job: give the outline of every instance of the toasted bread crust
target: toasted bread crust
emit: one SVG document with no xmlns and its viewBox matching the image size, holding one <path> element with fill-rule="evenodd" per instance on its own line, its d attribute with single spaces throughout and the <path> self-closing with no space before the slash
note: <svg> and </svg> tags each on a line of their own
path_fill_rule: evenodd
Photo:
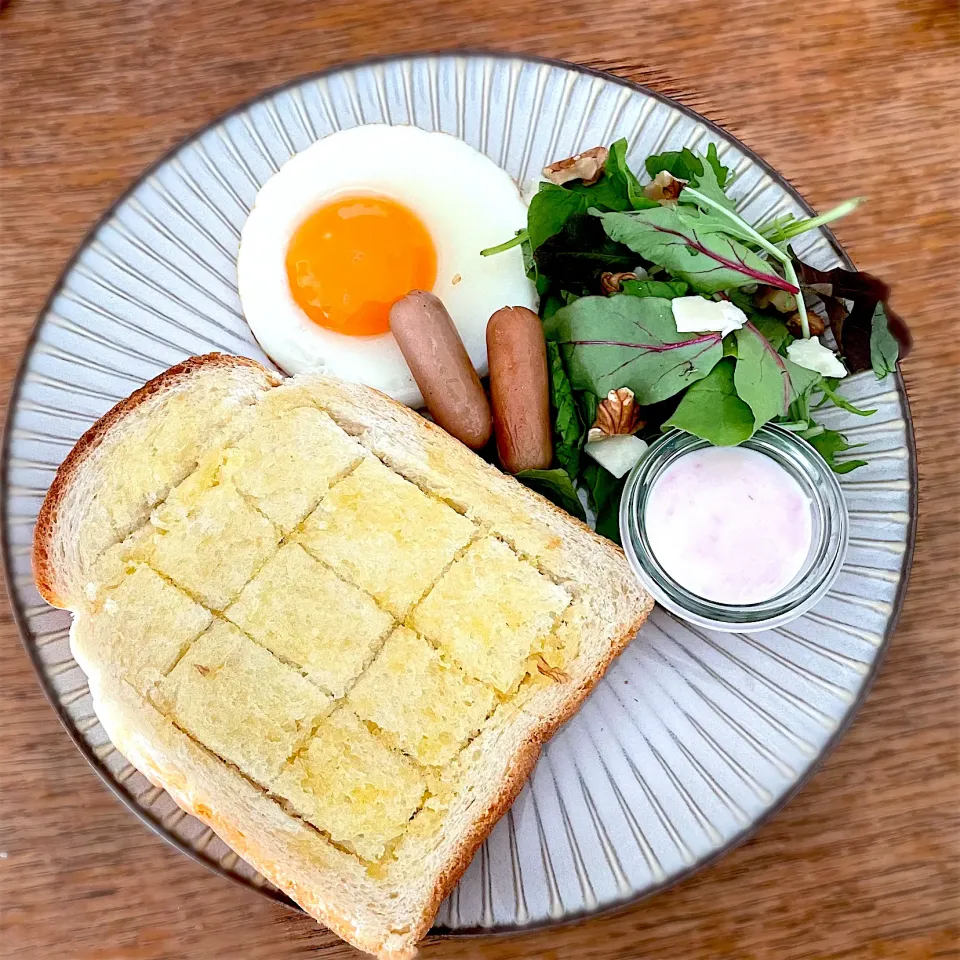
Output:
<svg viewBox="0 0 960 960">
<path fill-rule="evenodd" d="M 333 888 L 335 872 L 329 863 L 309 863 L 303 824 L 291 820 L 290 828 L 279 826 L 272 799 L 250 793 L 252 786 L 154 711 L 100 664 L 94 662 L 90 682 L 96 709 L 116 746 L 155 784 L 165 789 L 183 809 L 202 820 L 239 854 L 322 923 L 359 948 L 389 960 L 407 960 L 416 954 L 416 944 L 429 930 L 439 906 L 456 885 L 477 850 L 518 795 L 536 763 L 544 743 L 570 718 L 649 615 L 653 601 L 631 582 L 620 549 L 542 497 L 487 464 L 417 413 L 370 389 L 321 377 L 300 380 L 323 403 L 344 404 L 340 414 L 358 415 L 357 433 L 383 431 L 368 441 L 375 454 L 377 441 L 398 437 L 397 455 L 423 459 L 430 477 L 460 476 L 459 484 L 483 488 L 485 517 L 494 516 L 504 526 L 518 525 L 518 538 L 533 531 L 555 563 L 572 574 L 580 557 L 589 557 L 619 580 L 621 592 L 608 625 L 617 627 L 581 665 L 571 682 L 541 690 L 509 717 L 503 743 L 494 740 L 496 777 L 477 788 L 476 803 L 448 835 L 449 840 L 427 873 L 430 884 L 398 927 L 370 924 Z M 85 466 L 110 433 L 150 401 L 184 385 L 200 372 L 214 368 L 244 367 L 261 373 L 267 386 L 279 385 L 281 379 L 249 359 L 210 354 L 179 363 L 118 404 L 87 431 L 61 466 L 41 510 L 34 541 L 34 571 L 41 594 L 55 606 L 78 608 L 79 602 L 63 587 L 64 577 L 53 562 L 60 507 Z M 590 608 L 587 626 L 602 629 L 602 611 Z"/>
<path fill-rule="evenodd" d="M 436 882 L 431 902 L 423 922 L 416 930 L 416 940 L 422 939 L 428 932 L 439 907 L 454 889 L 479 848 L 515 801 L 538 761 L 542 748 L 554 735 L 578 710 L 595 685 L 604 675 L 612 662 L 630 642 L 646 620 L 653 605 L 652 598 L 648 606 L 616 639 L 610 646 L 609 655 L 598 664 L 587 680 L 576 688 L 564 702 L 561 709 L 538 727 L 520 752 L 515 754 L 499 794 L 477 817 L 470 832 L 451 856 L 447 866 Z"/>
<path fill-rule="evenodd" d="M 192 357 L 168 369 L 119 402 L 94 423 L 80 438 L 60 466 L 49 489 L 39 512 L 33 540 L 32 561 L 35 582 L 42 597 L 54 607 L 69 608 L 71 599 L 58 581 L 58 573 L 52 559 L 59 510 L 67 490 L 83 466 L 105 439 L 111 430 L 142 405 L 187 382 L 199 371 L 214 368 L 248 368 L 263 374 L 276 385 L 281 379 L 252 359 L 218 353 L 211 353 Z"/>
</svg>

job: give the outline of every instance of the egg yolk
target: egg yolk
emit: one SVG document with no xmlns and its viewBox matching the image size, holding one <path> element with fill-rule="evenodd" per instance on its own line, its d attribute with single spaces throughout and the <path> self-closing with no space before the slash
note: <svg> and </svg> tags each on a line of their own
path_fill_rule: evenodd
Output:
<svg viewBox="0 0 960 960">
<path fill-rule="evenodd" d="M 310 319 L 326 329 L 349 335 L 364 336 L 380 334 L 389 331 L 389 309 L 394 302 L 413 289 L 431 290 L 436 278 L 436 252 L 431 236 L 419 218 L 405 206 L 389 198 L 370 196 L 347 196 L 336 199 L 311 213 L 294 232 L 286 254 L 286 268 L 293 299 Z"/>
</svg>

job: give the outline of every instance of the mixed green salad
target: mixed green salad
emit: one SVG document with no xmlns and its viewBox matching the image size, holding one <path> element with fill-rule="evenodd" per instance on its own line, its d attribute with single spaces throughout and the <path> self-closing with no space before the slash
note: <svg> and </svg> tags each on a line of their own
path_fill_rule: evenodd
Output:
<svg viewBox="0 0 960 960">
<path fill-rule="evenodd" d="M 680 428 L 717 445 L 737 445 L 772 421 L 808 440 L 838 474 L 857 469 L 866 461 L 837 457 L 853 447 L 841 434 L 817 423 L 817 409 L 831 402 L 858 416 L 870 416 L 837 393 L 840 378 L 872 368 L 878 378 L 888 375 L 910 342 L 906 326 L 887 306 L 888 286 L 869 274 L 838 268 L 822 271 L 799 261 L 790 244 L 796 237 L 853 211 L 860 200 L 851 200 L 822 215 L 809 218 L 780 217 L 766 224 L 750 225 L 737 212 L 728 191 L 733 179 L 711 142 L 704 156 L 686 149 L 649 156 L 644 164 L 651 181 L 644 186 L 626 163 L 627 143 L 623 139 L 550 166 L 529 207 L 527 228 L 484 255 L 521 245 L 528 276 L 536 283 L 547 342 L 556 465 L 550 470 L 530 471 L 518 477 L 573 514 L 585 517 L 576 489 L 585 489 L 599 532 L 619 543 L 618 512 L 623 481 L 591 454 L 594 438 L 633 435 L 650 440 L 669 428 Z M 836 350 L 821 339 L 830 330 Z"/>
</svg>

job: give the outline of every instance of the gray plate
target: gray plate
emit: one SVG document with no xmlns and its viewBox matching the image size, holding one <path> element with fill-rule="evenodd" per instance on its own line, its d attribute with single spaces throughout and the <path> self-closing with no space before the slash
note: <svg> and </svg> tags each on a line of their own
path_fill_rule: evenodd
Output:
<svg viewBox="0 0 960 960">
<path fill-rule="evenodd" d="M 367 122 L 410 123 L 455 134 L 487 154 L 522 182 L 535 180 L 543 164 L 625 135 L 634 169 L 656 150 L 717 143 L 722 160 L 735 170 L 738 207 L 751 222 L 809 210 L 790 185 L 738 141 L 689 109 L 645 89 L 568 64 L 494 55 L 446 54 L 381 60 L 309 77 L 258 98 L 208 126 L 158 163 L 101 220 L 73 258 L 41 314 L 13 396 L 2 461 L 5 561 L 16 619 L 43 686 L 75 742 L 115 793 L 162 836 L 214 870 L 284 901 L 281 894 L 131 766 L 113 747 L 93 712 L 86 681 L 68 649 L 69 614 L 45 607 L 32 584 L 29 551 L 37 511 L 57 466 L 83 431 L 121 397 L 185 356 L 217 349 L 265 360 L 242 318 L 234 274 L 239 232 L 258 187 L 294 152 L 336 129 Z M 659 609 L 576 716 L 551 742 L 515 805 L 496 828 L 437 917 L 438 932 L 477 932 L 535 927 L 613 908 L 674 882 L 743 839 L 799 788 L 848 726 L 874 675 L 899 612 L 911 556 L 916 505 L 914 447 L 905 392 L 899 374 L 880 382 L 868 373 L 844 382 L 843 394 L 878 411 L 867 420 L 830 408 L 822 419 L 845 431 L 869 465 L 841 479 L 853 522 L 849 558 L 833 590 L 812 612 L 786 628 L 750 636 L 711 634 L 684 626 Z M 850 263 L 829 232 L 800 238 L 799 254 L 820 268 Z"/>
</svg>

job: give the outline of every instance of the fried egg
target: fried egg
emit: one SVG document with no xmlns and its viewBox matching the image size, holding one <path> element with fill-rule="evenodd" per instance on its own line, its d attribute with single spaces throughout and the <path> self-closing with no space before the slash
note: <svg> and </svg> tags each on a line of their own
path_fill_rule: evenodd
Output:
<svg viewBox="0 0 960 960">
<path fill-rule="evenodd" d="M 455 137 L 414 127 L 373 124 L 351 128 L 325 137 L 292 158 L 262 186 L 242 231 L 237 267 L 239 291 L 246 320 L 265 353 L 286 373 L 322 372 L 374 387 L 410 406 L 420 406 L 423 400 L 389 327 L 389 306 L 412 289 L 430 290 L 444 302 L 480 375 L 486 373 L 485 327 L 492 312 L 508 304 L 536 308 L 536 291 L 525 275 L 519 247 L 485 258 L 479 251 L 507 240 L 526 225 L 526 207 L 512 178 L 487 157 Z"/>
</svg>

